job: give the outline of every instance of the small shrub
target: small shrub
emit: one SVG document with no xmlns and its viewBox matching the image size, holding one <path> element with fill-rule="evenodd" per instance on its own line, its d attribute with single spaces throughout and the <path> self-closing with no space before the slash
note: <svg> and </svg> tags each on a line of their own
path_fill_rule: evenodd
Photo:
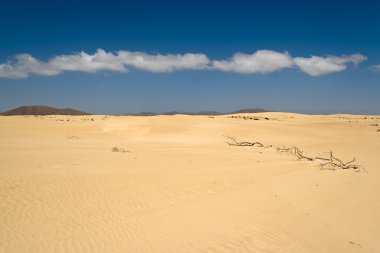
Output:
<svg viewBox="0 0 380 253">
<path fill-rule="evenodd" d="M 129 152 L 129 151 L 123 148 L 116 147 L 112 147 L 111 151 L 114 152 L 121 152 L 122 153 Z"/>
</svg>

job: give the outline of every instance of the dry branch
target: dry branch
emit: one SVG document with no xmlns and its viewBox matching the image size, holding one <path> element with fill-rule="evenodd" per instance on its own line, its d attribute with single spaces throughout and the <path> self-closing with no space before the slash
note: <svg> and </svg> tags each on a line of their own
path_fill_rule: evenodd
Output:
<svg viewBox="0 0 380 253">
<path fill-rule="evenodd" d="M 332 170 L 339 169 L 348 169 L 359 170 L 360 168 L 364 169 L 361 165 L 354 164 L 355 158 L 348 162 L 344 162 L 340 159 L 334 156 L 332 151 L 328 152 L 326 156 L 320 156 L 312 157 L 304 155 L 303 151 L 296 146 L 290 147 L 281 146 L 276 148 L 277 151 L 286 153 L 290 154 L 294 156 L 299 160 L 314 161 L 318 161 L 321 169 L 328 169 Z M 231 146 L 252 146 L 250 147 L 256 146 L 262 148 L 267 148 L 273 145 L 265 146 L 260 142 L 255 142 L 239 141 L 237 138 L 226 135 L 224 136 L 229 139 L 226 143 Z"/>
<path fill-rule="evenodd" d="M 310 157 L 303 155 L 303 151 L 298 148 L 299 147 L 295 147 L 289 148 L 284 147 L 276 149 L 281 152 L 286 152 L 295 156 L 298 160 L 302 160 L 302 159 L 310 161 L 317 161 L 321 164 L 319 164 L 320 168 L 325 169 L 329 169 L 334 170 L 338 168 L 345 169 L 355 169 L 355 170 L 360 168 L 360 165 L 353 164 L 354 161 L 355 163 L 355 158 L 352 160 L 348 162 L 344 162 L 340 159 L 334 156 L 332 151 L 328 152 L 328 157 L 319 156 L 315 157 Z"/>
<path fill-rule="evenodd" d="M 289 153 L 297 157 L 298 160 L 300 160 L 304 159 L 309 161 L 313 161 L 314 159 L 312 157 L 308 157 L 303 154 L 303 150 L 299 149 L 298 147 L 294 146 L 295 147 L 287 148 L 285 147 L 277 148 L 278 151 L 283 152 Z"/>
<path fill-rule="evenodd" d="M 320 167 L 326 169 L 331 169 L 333 170 L 337 168 L 346 169 L 353 169 L 355 170 L 360 168 L 362 166 L 355 164 L 352 163 L 355 162 L 355 158 L 348 162 L 344 162 L 340 159 L 334 156 L 332 151 L 329 152 L 329 156 L 328 158 L 322 157 L 317 157 L 316 159 L 325 161 L 320 163 Z"/>
<path fill-rule="evenodd" d="M 265 146 L 261 143 L 259 142 L 255 142 L 239 141 L 237 138 L 229 136 L 226 135 L 225 137 L 231 140 L 225 143 L 229 144 L 227 145 L 234 146 L 252 146 L 263 147 Z"/>
</svg>

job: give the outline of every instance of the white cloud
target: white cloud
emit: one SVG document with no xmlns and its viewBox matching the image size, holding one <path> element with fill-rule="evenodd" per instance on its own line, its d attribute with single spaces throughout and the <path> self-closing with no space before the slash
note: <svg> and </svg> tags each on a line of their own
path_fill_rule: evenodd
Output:
<svg viewBox="0 0 380 253">
<path fill-rule="evenodd" d="M 374 65 L 370 66 L 370 70 L 372 70 L 374 72 L 380 72 L 380 64 L 376 65 Z"/>
<path fill-rule="evenodd" d="M 48 65 L 55 69 L 62 71 L 75 71 L 92 72 L 92 73 L 105 70 L 120 72 L 127 72 L 127 69 L 124 65 L 120 60 L 118 56 L 112 53 L 108 53 L 101 49 L 98 49 L 96 53 L 92 55 L 90 55 L 84 52 L 81 52 L 77 54 L 69 55 L 65 55 L 57 56 L 49 60 Z"/>
<path fill-rule="evenodd" d="M 61 72 L 54 69 L 48 64 L 40 61 L 28 54 L 20 54 L 16 55 L 14 59 L 3 64 L 0 64 L 0 77 L 15 78 L 24 78 L 28 77 L 29 73 L 41 75 L 46 75 L 48 76 L 57 74 Z"/>
<path fill-rule="evenodd" d="M 310 58 L 298 57 L 294 58 L 295 64 L 303 71 L 312 76 L 318 76 L 341 71 L 347 69 L 348 64 L 352 63 L 356 65 L 366 60 L 367 58 L 360 54 L 353 54 L 355 55 L 338 57 L 336 56 L 330 56 L 324 57 L 314 56 L 308 57 Z"/>
<path fill-rule="evenodd" d="M 84 52 L 76 53 L 78 54 L 56 56 L 45 62 L 40 61 L 32 56 L 27 54 L 16 55 L 14 59 L 0 65 L 0 77 L 13 78 L 26 78 L 31 74 L 48 76 L 60 74 L 65 71 L 77 71 L 94 73 L 100 71 L 128 72 L 128 67 L 154 72 L 169 72 L 177 70 L 187 70 L 204 69 L 209 65 L 210 61 L 205 54 L 196 54 L 188 53 L 184 54 L 152 55 L 140 52 L 119 51 L 116 54 L 99 49 L 95 53 L 91 55 Z"/>
<path fill-rule="evenodd" d="M 268 50 L 260 50 L 252 54 L 246 54 L 238 53 L 234 54 L 232 58 L 228 60 L 224 60 L 218 61 L 216 60 L 212 62 L 212 68 L 217 70 L 235 72 L 248 74 L 259 73 L 268 73 L 278 71 L 285 68 L 289 68 L 293 66 L 293 61 L 291 57 L 288 53 L 282 53 L 274 51 Z"/>
<path fill-rule="evenodd" d="M 208 67 L 210 61 L 205 54 L 197 54 L 187 53 L 182 55 L 180 54 L 172 55 L 174 54 L 162 55 L 151 55 L 144 53 L 140 52 L 118 51 L 118 57 L 122 62 L 122 63 L 142 70 L 154 72 L 171 72 L 177 70 L 189 70 L 204 69 Z"/>
<path fill-rule="evenodd" d="M 287 52 L 279 52 L 268 50 L 259 50 L 252 54 L 235 53 L 230 59 L 224 60 L 215 60 L 211 61 L 206 55 L 202 54 L 187 53 L 183 54 L 149 54 L 142 52 L 121 51 L 115 52 L 107 52 L 99 48 L 94 54 L 90 54 L 83 52 L 67 55 L 61 55 L 55 56 L 46 61 L 39 60 L 28 54 L 21 54 L 17 55 L 12 59 L 0 65 L 0 77 L 7 78 L 27 78 L 30 74 L 48 76 L 56 75 L 68 71 L 76 71 L 94 73 L 101 71 L 111 71 L 125 73 L 131 69 L 135 69 L 152 72 L 171 72 L 181 70 L 198 70 L 205 69 L 248 74 L 262 73 L 262 74 L 274 72 L 287 68 L 297 67 L 311 76 L 317 76 L 345 70 L 349 64 L 358 64 L 367 59 L 364 55 L 356 54 L 349 56 L 331 56 L 323 57 L 317 56 L 292 58 Z M 374 71 L 380 71 L 380 65 L 375 65 L 370 68 Z"/>
</svg>

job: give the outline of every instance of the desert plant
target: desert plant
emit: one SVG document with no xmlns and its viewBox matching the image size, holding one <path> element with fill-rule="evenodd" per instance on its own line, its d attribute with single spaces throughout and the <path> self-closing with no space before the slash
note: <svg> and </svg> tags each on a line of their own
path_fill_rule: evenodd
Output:
<svg viewBox="0 0 380 253">
<path fill-rule="evenodd" d="M 129 152 L 129 151 L 123 148 L 116 147 L 112 147 L 111 151 L 114 152 L 121 152 L 122 153 Z"/>
<path fill-rule="evenodd" d="M 286 153 L 290 154 L 294 156 L 299 160 L 314 161 L 318 161 L 320 169 L 328 169 L 332 170 L 339 169 L 352 169 L 358 171 L 361 167 L 365 171 L 363 167 L 359 165 L 353 163 L 357 160 L 354 158 L 348 162 L 344 162 L 340 159 L 333 155 L 333 151 L 324 154 L 329 154 L 321 157 L 321 155 L 313 157 L 304 155 L 304 151 L 296 146 L 290 147 L 281 146 L 283 147 L 276 147 L 277 151 Z M 237 138 L 226 135 L 224 137 L 228 138 L 230 141 L 225 142 L 231 146 L 248 146 L 252 147 L 255 146 L 261 148 L 265 148 L 274 147 L 271 145 L 264 145 L 260 142 L 255 142 L 239 141 Z"/>
<path fill-rule="evenodd" d="M 227 145 L 234 146 L 255 146 L 255 145 L 259 147 L 263 147 L 265 146 L 261 143 L 259 142 L 255 142 L 239 141 L 237 138 L 226 135 L 224 136 L 229 139 L 231 140 L 225 143 L 229 144 Z"/>
</svg>

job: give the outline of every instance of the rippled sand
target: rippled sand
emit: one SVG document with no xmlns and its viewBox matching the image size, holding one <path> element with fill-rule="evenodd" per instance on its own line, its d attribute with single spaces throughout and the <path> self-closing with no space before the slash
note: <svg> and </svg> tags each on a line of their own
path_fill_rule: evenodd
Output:
<svg viewBox="0 0 380 253">
<path fill-rule="evenodd" d="M 76 252 L 100 253 L 143 252 L 314 252 L 380 252 L 380 116 L 361 116 L 345 115 L 315 116 L 281 113 L 244 114 L 237 118 L 226 116 L 174 116 L 128 117 L 89 116 L 0 117 L 0 253 Z M 225 135 L 233 136 L 242 140 L 259 141 L 266 145 L 281 146 L 298 146 L 309 155 L 316 155 L 331 150 L 346 162 L 354 157 L 367 171 L 357 172 L 350 170 L 321 170 L 316 162 L 298 161 L 293 156 L 278 152 L 273 148 L 237 147 L 227 145 Z"/>
</svg>

